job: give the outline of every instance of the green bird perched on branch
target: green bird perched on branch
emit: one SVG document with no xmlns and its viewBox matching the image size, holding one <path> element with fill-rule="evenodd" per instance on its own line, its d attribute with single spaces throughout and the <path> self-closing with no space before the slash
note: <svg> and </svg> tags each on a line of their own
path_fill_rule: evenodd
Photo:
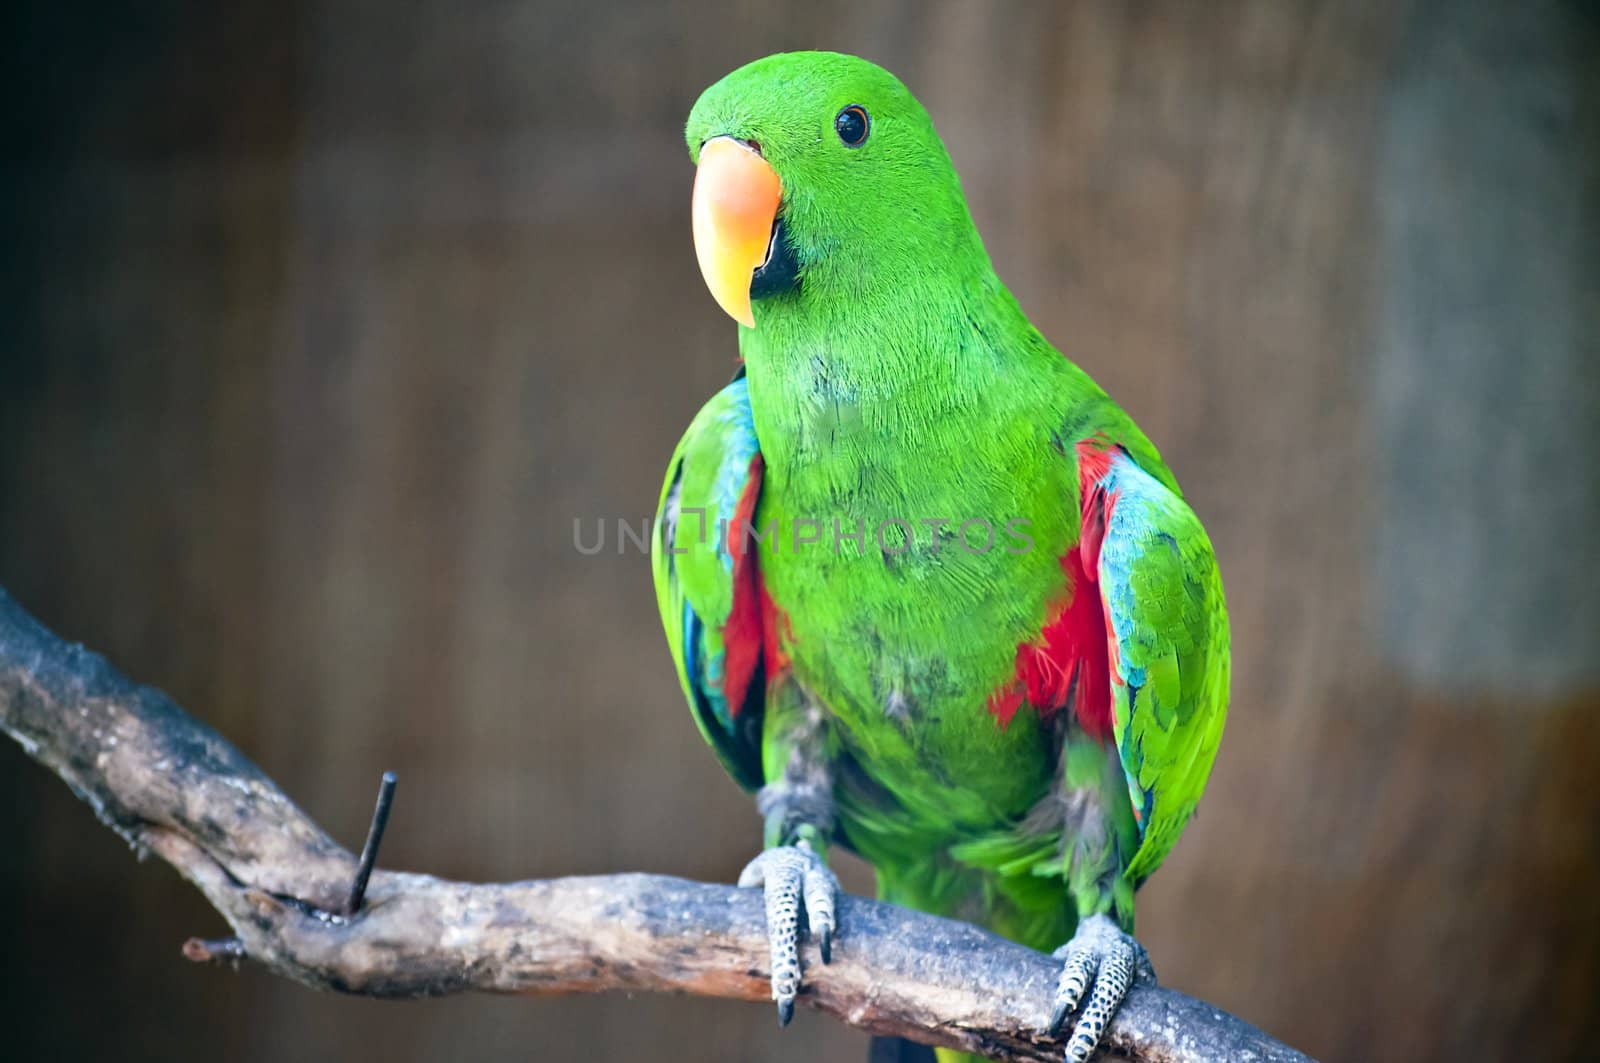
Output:
<svg viewBox="0 0 1600 1063">
<path fill-rule="evenodd" d="M 1221 583 L 1208 537 L 1154 446 L 1117 404 L 1033 328 L 995 272 L 975 230 L 951 162 L 925 110 L 893 75 L 857 57 L 818 52 L 773 55 L 733 72 L 702 94 L 687 122 L 688 150 L 698 166 L 692 208 L 696 255 L 714 298 L 738 323 L 742 372 L 695 416 L 668 467 L 654 542 L 653 572 L 668 642 L 697 723 L 729 772 L 758 796 L 766 844 L 739 882 L 765 888 L 774 998 L 786 1023 L 801 981 L 798 941 L 806 929 L 829 960 L 837 883 L 823 860 L 828 845 L 843 845 L 873 865 L 883 900 L 972 921 L 1063 960 L 1052 1028 L 1074 1019 L 1066 1058 L 1087 1060 L 1133 981 L 1152 972 L 1132 933 L 1135 891 L 1167 854 L 1199 802 L 1224 726 L 1230 641 Z"/>
</svg>

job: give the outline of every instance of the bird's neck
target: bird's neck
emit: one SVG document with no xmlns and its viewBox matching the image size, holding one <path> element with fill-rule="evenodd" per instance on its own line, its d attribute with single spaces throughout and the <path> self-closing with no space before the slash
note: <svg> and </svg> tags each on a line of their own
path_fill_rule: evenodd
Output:
<svg viewBox="0 0 1600 1063">
<path fill-rule="evenodd" d="M 1041 355 L 1059 359 L 1028 322 L 1009 293 L 987 268 L 986 276 L 964 277 L 851 299 L 791 298 L 758 310 L 758 327 L 740 335 L 753 415 L 771 486 L 802 491 L 808 482 L 837 492 L 841 469 L 856 469 L 858 481 L 869 482 L 874 468 L 945 467 L 980 459 L 996 424 L 1024 414 L 1029 399 L 1027 360 Z M 828 476 L 807 475 L 817 465 L 829 466 Z"/>
</svg>

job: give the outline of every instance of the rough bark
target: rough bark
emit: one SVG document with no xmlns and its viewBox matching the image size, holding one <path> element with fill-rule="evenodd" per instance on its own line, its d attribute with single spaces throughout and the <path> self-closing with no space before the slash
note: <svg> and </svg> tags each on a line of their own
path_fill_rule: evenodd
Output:
<svg viewBox="0 0 1600 1063">
<path fill-rule="evenodd" d="M 754 892 L 640 873 L 497 884 L 456 883 L 418 874 L 375 871 L 358 912 L 345 914 L 358 862 L 292 803 L 267 776 L 212 729 L 188 715 L 163 694 L 123 678 L 98 655 L 54 637 L 0 589 L 0 727 L 90 804 L 100 819 L 138 850 L 155 853 L 196 886 L 231 926 L 236 938 L 186 942 L 183 954 L 194 960 L 246 961 L 315 988 L 379 997 L 421 997 L 468 991 L 545 994 L 647 989 L 761 1002 L 769 995 L 761 899 Z M 967 925 L 864 899 L 843 897 L 833 963 L 823 966 L 810 948 L 803 1001 L 856 1027 L 1013 1060 L 1059 1060 L 1061 1045 L 1042 1034 L 1057 970 L 1054 960 Z M 1135 988 L 1107 1033 L 1108 1054 L 1142 1061 L 1303 1060 L 1308 1059 L 1218 1008 L 1151 984 Z"/>
</svg>

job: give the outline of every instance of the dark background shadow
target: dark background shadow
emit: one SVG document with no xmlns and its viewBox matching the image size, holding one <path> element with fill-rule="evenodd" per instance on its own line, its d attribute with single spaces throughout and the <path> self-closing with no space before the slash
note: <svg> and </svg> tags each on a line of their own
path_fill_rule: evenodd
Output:
<svg viewBox="0 0 1600 1063">
<path fill-rule="evenodd" d="M 897 71 L 928 106 L 948 142 L 997 265 L 1037 324 L 1131 410 L 1163 448 L 1218 545 L 1235 623 L 1235 706 L 1203 814 L 1140 900 L 1140 930 L 1163 977 L 1328 1060 L 1579 1059 L 1594 1041 L 1599 980 L 1598 451 L 1597 19 L 1580 3 L 934 3 L 763 5 L 150 0 L 140 5 L 10 5 L 0 206 L 0 582 L 46 622 L 215 724 L 348 845 L 358 844 L 381 769 L 403 779 L 384 864 L 479 880 L 638 869 L 729 881 L 759 841 L 756 815 L 703 748 L 673 683 L 641 554 L 574 550 L 573 520 L 647 519 L 676 436 L 733 368 L 733 327 L 705 294 L 690 249 L 682 120 L 701 87 L 770 50 L 822 46 L 862 52 Z M 261 975 L 194 968 L 178 959 L 180 941 L 224 927 L 166 867 L 139 864 L 59 783 L 7 744 L 0 752 L 0 1055 L 20 1059 L 850 1059 L 865 1039 L 808 1013 L 780 1036 L 767 1008 L 661 998 L 461 999 L 400 1005 L 322 996 Z"/>
</svg>

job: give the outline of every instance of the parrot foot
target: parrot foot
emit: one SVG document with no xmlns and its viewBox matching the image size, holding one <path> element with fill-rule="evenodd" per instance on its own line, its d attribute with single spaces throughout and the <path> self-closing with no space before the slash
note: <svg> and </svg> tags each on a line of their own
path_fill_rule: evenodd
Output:
<svg viewBox="0 0 1600 1063">
<path fill-rule="evenodd" d="M 837 878 L 804 839 L 797 844 L 766 849 L 743 869 L 737 883 L 742 888 L 763 887 L 771 961 L 772 996 L 778 1008 L 780 1026 L 786 1026 L 792 1017 L 801 976 L 798 942 L 802 925 L 808 926 L 818 943 L 822 961 L 829 964 L 835 924 L 835 900 L 840 888 Z"/>
<path fill-rule="evenodd" d="M 1073 938 L 1052 954 L 1065 962 L 1058 985 L 1049 1030 L 1052 1036 L 1059 1035 L 1071 1013 L 1083 1002 L 1083 1010 L 1068 1042 L 1065 1058 L 1070 1063 L 1085 1063 L 1092 1055 L 1113 1015 L 1135 982 L 1154 981 L 1154 972 L 1145 949 L 1130 935 L 1123 932 L 1103 913 L 1082 919 Z"/>
</svg>

